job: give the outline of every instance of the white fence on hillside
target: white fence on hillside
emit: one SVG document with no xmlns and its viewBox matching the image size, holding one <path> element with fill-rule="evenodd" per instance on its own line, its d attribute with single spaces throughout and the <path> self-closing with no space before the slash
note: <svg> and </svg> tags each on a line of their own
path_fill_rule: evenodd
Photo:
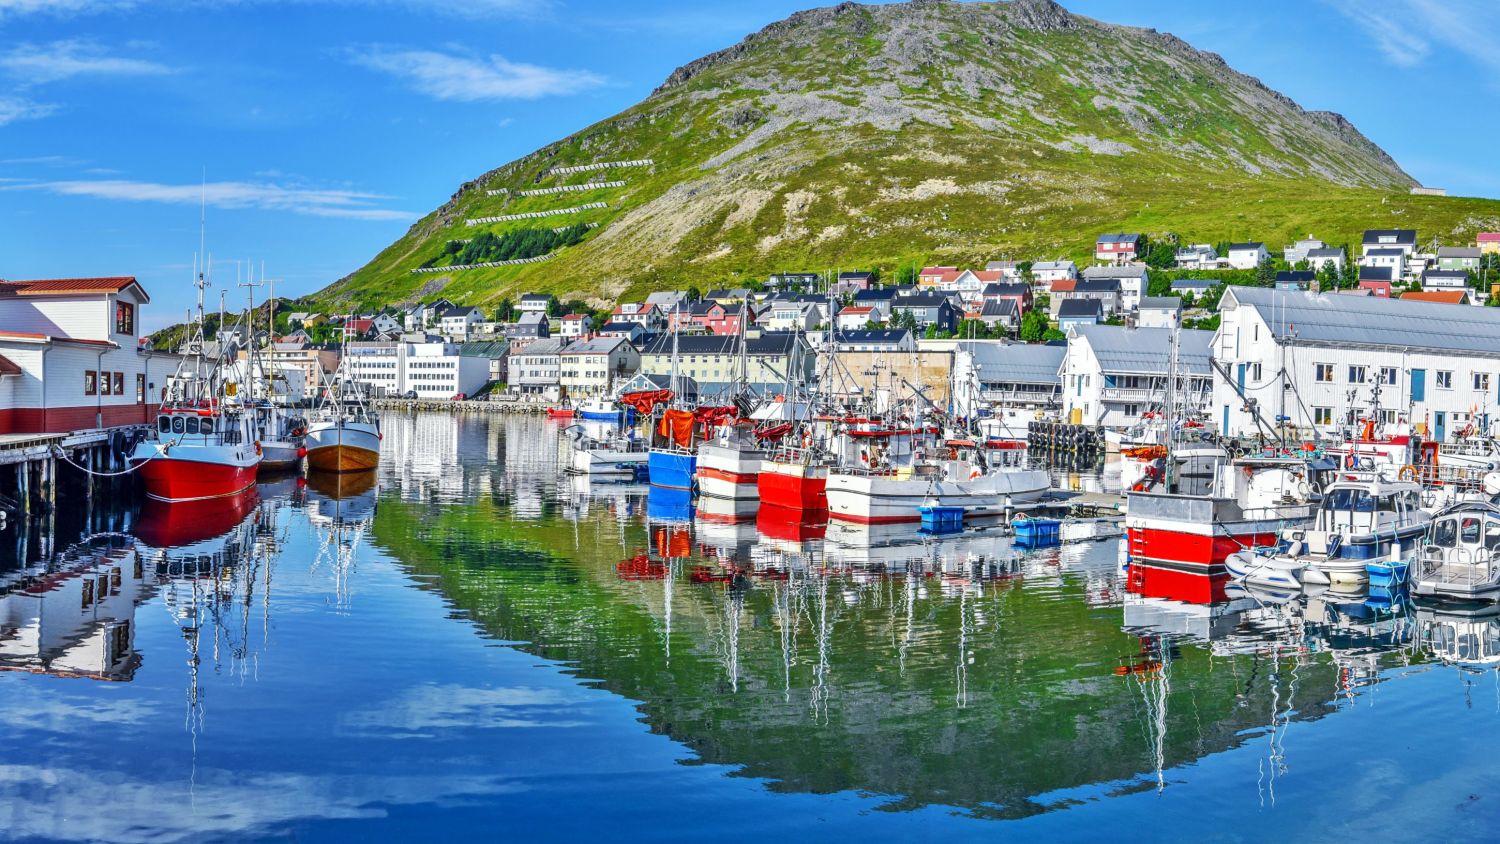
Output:
<svg viewBox="0 0 1500 844">
<path fill-rule="evenodd" d="M 651 159 L 608 162 L 599 162 L 588 164 L 554 168 L 547 171 L 547 175 L 564 175 L 618 168 L 627 168 L 653 166 L 655 162 Z"/>
<path fill-rule="evenodd" d="M 627 183 L 623 181 L 607 181 L 573 185 L 567 185 L 518 191 L 516 195 L 524 197 L 536 196 L 601 189 L 624 187 Z"/>
<path fill-rule="evenodd" d="M 544 255 L 528 258 L 442 267 L 416 268 L 412 269 L 411 273 L 438 273 L 483 268 L 491 268 L 536 263 L 542 262 L 554 257 L 556 253 L 552 252 Z"/>
<path fill-rule="evenodd" d="M 476 218 L 465 221 L 465 225 L 470 227 L 485 224 L 539 218 L 567 214 L 608 207 L 606 202 L 596 202 L 568 208 L 497 216 Z"/>
</svg>

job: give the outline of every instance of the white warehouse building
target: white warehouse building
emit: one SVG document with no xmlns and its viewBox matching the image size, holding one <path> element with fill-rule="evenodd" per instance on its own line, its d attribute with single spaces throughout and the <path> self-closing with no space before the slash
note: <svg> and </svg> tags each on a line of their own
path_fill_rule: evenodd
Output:
<svg viewBox="0 0 1500 844">
<path fill-rule="evenodd" d="M 1068 346 L 1059 370 L 1065 419 L 1068 423 L 1124 429 L 1140 422 L 1144 413 L 1160 411 L 1168 380 L 1174 330 L 1163 328 L 1134 328 L 1106 325 L 1076 325 L 1070 329 Z M 1211 331 L 1183 330 L 1174 332 L 1179 335 L 1177 355 L 1178 395 L 1182 406 L 1194 408 L 1208 404 L 1213 392 L 1209 347 L 1214 335 Z"/>
<path fill-rule="evenodd" d="M 459 394 L 472 395 L 489 381 L 489 360 L 483 357 L 461 355 L 460 344 L 439 341 L 403 342 L 386 343 L 368 342 L 350 343 L 346 353 L 346 373 L 351 380 L 370 385 L 376 395 L 402 395 L 413 391 L 418 398 L 447 399 Z"/>
<path fill-rule="evenodd" d="M 1368 414 L 1378 385 L 1381 422 L 1409 421 L 1427 438 L 1445 441 L 1472 424 L 1475 431 L 1488 431 L 1500 405 L 1500 310 L 1419 301 L 1234 287 L 1225 292 L 1220 307 L 1222 322 L 1212 344 L 1218 368 L 1214 388 L 1215 417 L 1229 435 L 1250 436 L 1257 432 L 1256 412 L 1264 425 L 1274 426 L 1277 416 L 1285 416 L 1291 425 L 1328 431 Z M 1285 389 L 1279 389 L 1282 368 L 1286 371 Z"/>
</svg>

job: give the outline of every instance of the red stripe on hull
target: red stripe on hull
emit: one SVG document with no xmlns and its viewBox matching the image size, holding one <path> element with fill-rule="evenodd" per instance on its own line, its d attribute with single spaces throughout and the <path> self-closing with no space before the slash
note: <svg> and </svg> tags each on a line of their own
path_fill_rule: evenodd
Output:
<svg viewBox="0 0 1500 844">
<path fill-rule="evenodd" d="M 165 501 L 190 501 L 235 495 L 254 485 L 257 473 L 257 465 L 240 466 L 175 459 L 156 458 L 145 462 L 139 469 L 148 496 Z"/>
<path fill-rule="evenodd" d="M 1278 539 L 1274 532 L 1248 533 L 1237 535 L 1206 536 L 1152 528 L 1131 527 L 1127 529 L 1128 546 L 1131 558 L 1157 561 L 1191 567 L 1200 567 L 1206 571 L 1223 566 L 1228 556 L 1247 547 L 1274 544 Z"/>
<path fill-rule="evenodd" d="M 696 474 L 699 479 L 709 478 L 721 480 L 734 484 L 753 486 L 757 485 L 758 473 L 741 473 L 710 467 L 705 467 L 700 465 Z"/>
<path fill-rule="evenodd" d="M 871 516 L 858 514 L 838 513 L 830 513 L 830 519 L 867 525 L 910 523 L 920 523 L 920 515 L 906 516 Z"/>
<path fill-rule="evenodd" d="M 794 510 L 826 511 L 828 507 L 826 492 L 826 478 L 810 478 L 783 474 L 771 471 L 762 471 L 758 478 L 758 490 L 763 504 Z"/>
</svg>

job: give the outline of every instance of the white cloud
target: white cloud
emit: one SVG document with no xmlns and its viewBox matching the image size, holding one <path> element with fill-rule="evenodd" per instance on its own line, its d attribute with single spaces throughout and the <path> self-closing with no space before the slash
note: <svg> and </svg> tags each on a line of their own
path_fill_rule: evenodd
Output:
<svg viewBox="0 0 1500 844">
<path fill-rule="evenodd" d="M 588 719 L 562 717 L 572 709 L 587 702 L 589 697 L 581 691 L 525 687 L 476 688 L 452 684 L 415 687 L 370 709 L 350 713 L 343 721 L 345 726 L 360 731 L 374 731 L 385 737 L 403 737 L 391 731 L 400 731 L 409 737 L 425 737 L 443 729 L 466 728 L 514 729 L 519 728 L 572 728 L 588 726 Z"/>
<path fill-rule="evenodd" d="M 18 121 L 43 118 L 58 110 L 56 105 L 35 102 L 24 97 L 0 95 L 0 127 Z"/>
<path fill-rule="evenodd" d="M 174 185 L 138 181 L 105 179 L 101 180 L 66 180 L 31 182 L 5 186 L 2 190 L 39 190 L 61 195 L 123 201 L 197 205 L 201 199 L 215 208 L 281 211 L 313 216 L 371 220 L 412 220 L 418 215 L 403 211 L 375 207 L 378 200 L 387 199 L 384 195 L 340 189 L 313 188 L 267 182 L 257 183 L 232 181 Z"/>
<path fill-rule="evenodd" d="M 83 75 L 104 76 L 128 76 L 159 75 L 172 72 L 167 66 L 142 59 L 109 55 L 97 44 L 79 40 L 62 40 L 43 45 L 33 44 L 21 44 L 0 54 L 0 71 L 31 84 L 45 83 Z"/>
<path fill-rule="evenodd" d="M 1500 24 L 1493 21 L 1494 8 L 1491 0 L 1391 0 L 1379 3 L 1369 3 L 1362 0 L 1325 0 L 1328 5 L 1346 17 L 1373 42 L 1392 64 L 1405 68 L 1417 67 L 1436 52 L 1450 52 L 1464 55 L 1491 71 L 1500 82 L 1500 52 L 1493 49 L 1500 40 Z"/>
<path fill-rule="evenodd" d="M 557 69 L 509 61 L 498 55 L 484 57 L 448 54 L 427 50 L 401 50 L 377 46 L 350 53 L 354 63 L 394 76 L 416 90 L 437 99 L 466 102 L 513 99 L 534 99 L 546 96 L 571 94 L 604 84 L 603 78 L 588 71 Z"/>
</svg>

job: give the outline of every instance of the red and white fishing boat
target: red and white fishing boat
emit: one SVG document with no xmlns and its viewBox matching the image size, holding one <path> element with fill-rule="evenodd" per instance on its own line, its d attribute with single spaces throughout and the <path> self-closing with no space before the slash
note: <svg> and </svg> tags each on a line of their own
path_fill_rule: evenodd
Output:
<svg viewBox="0 0 1500 844">
<path fill-rule="evenodd" d="M 382 437 L 378 413 L 367 400 L 364 386 L 345 377 L 344 367 L 349 358 L 346 348 L 332 383 L 324 387 L 320 404 L 308 425 L 305 436 L 306 455 L 309 466 L 316 471 L 341 473 L 371 471 L 378 467 Z"/>
<path fill-rule="evenodd" d="M 147 496 L 161 501 L 191 501 L 233 496 L 253 486 L 262 457 L 261 448 L 255 436 L 254 418 L 241 399 L 249 400 L 236 383 L 224 381 L 226 356 L 233 353 L 232 344 L 219 343 L 215 355 L 207 354 L 203 328 L 203 292 L 208 282 L 200 269 L 195 280 L 198 291 L 197 321 L 189 347 L 163 397 L 154 432 L 134 448 L 128 461 L 142 479 Z"/>
<path fill-rule="evenodd" d="M 759 497 L 759 477 L 767 453 L 756 441 L 752 423 L 747 420 L 726 419 L 717 429 L 715 438 L 699 444 L 696 473 L 699 497 L 722 499 L 732 501 L 756 501 Z"/>
<path fill-rule="evenodd" d="M 1051 487 L 1051 479 L 1045 471 L 1025 468 L 1025 446 L 1005 440 L 1005 447 L 990 448 L 971 440 L 949 439 L 939 447 L 936 456 L 926 447 L 917 449 L 908 460 L 889 460 L 888 444 L 910 437 L 915 431 L 879 431 L 881 445 L 869 449 L 868 457 L 860 467 L 836 469 L 829 474 L 827 490 L 830 519 L 867 524 L 888 524 L 921 521 L 921 507 L 962 508 L 965 519 L 1002 516 L 1042 498 Z"/>
<path fill-rule="evenodd" d="M 1198 575 L 1223 575 L 1227 556 L 1246 548 L 1276 543 L 1280 530 L 1309 522 L 1314 514 L 1315 468 L 1301 456 L 1245 457 L 1221 465 L 1212 491 L 1208 496 L 1159 492 L 1128 492 L 1125 524 L 1132 579 L 1172 576 L 1148 571 L 1137 573 L 1138 568 L 1161 569 Z"/>
</svg>

